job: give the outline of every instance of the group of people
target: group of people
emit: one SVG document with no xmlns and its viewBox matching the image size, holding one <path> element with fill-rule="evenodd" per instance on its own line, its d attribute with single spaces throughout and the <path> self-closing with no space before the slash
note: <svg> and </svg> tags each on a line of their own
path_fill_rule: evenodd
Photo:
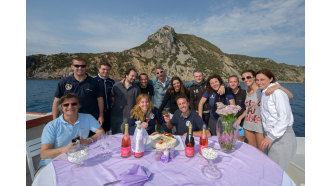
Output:
<svg viewBox="0 0 330 186">
<path fill-rule="evenodd" d="M 177 135 L 187 135 L 188 127 L 192 123 L 194 136 L 201 136 L 203 123 L 208 125 L 207 136 L 216 135 L 216 124 L 219 116 L 216 112 L 216 103 L 221 102 L 226 105 L 238 105 L 242 108 L 237 114 L 236 128 L 240 130 L 240 140 L 244 141 L 266 153 L 286 171 L 290 160 L 295 153 L 296 145 L 295 135 L 292 129 L 293 119 L 289 98 L 293 97 L 290 91 L 279 85 L 271 71 L 265 69 L 256 73 L 252 70 L 246 70 L 241 74 L 243 83 L 247 86 L 247 90 L 241 89 L 238 76 L 233 75 L 228 78 L 228 88 L 219 75 L 211 75 L 206 80 L 201 70 L 197 69 L 193 71 L 194 81 L 185 83 L 177 76 L 171 78 L 167 76 L 163 66 L 155 66 L 156 77 L 150 80 L 145 72 L 138 75 L 134 68 L 128 69 L 125 73 L 125 78 L 117 82 L 110 78 L 111 64 L 102 61 L 98 68 L 99 72 L 96 77 L 92 77 L 87 74 L 87 62 L 81 58 L 73 58 L 71 67 L 73 71 L 72 75 L 63 79 L 58 83 L 52 108 L 53 120 L 47 124 L 42 133 L 41 160 L 40 165 L 46 165 L 51 159 L 65 152 L 75 144 L 70 141 L 78 135 L 82 144 L 88 144 L 97 140 L 99 134 L 111 130 L 112 134 L 123 133 L 125 123 L 129 123 L 129 133 L 133 135 L 136 121 L 141 121 L 141 125 L 145 128 L 149 135 L 162 131 L 173 132 Z"/>
</svg>

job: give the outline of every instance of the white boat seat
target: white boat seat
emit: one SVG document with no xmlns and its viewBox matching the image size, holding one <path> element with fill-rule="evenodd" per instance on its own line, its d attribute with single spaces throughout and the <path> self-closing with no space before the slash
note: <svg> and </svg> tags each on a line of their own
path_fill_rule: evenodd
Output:
<svg viewBox="0 0 330 186">
<path fill-rule="evenodd" d="M 38 155 L 40 155 L 41 147 L 41 138 L 37 138 L 26 142 L 26 151 L 27 161 L 31 177 L 31 178 L 33 182 L 35 171 L 35 169 L 32 158 Z"/>
</svg>

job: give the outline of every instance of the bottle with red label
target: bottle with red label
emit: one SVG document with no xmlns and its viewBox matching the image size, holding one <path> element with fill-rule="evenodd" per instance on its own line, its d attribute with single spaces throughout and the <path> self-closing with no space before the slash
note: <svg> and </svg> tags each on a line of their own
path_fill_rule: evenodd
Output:
<svg viewBox="0 0 330 186">
<path fill-rule="evenodd" d="M 121 149 L 121 156 L 127 158 L 125 157 L 129 157 L 131 154 L 131 142 L 130 137 L 128 132 L 128 128 L 129 126 L 126 122 L 125 126 L 125 130 L 124 135 L 122 140 Z"/>
<path fill-rule="evenodd" d="M 192 130 L 192 125 L 190 122 L 189 127 L 189 131 L 186 138 L 185 143 L 185 153 L 187 157 L 193 157 L 194 155 L 194 146 L 195 144 L 193 135 Z"/>
<path fill-rule="evenodd" d="M 206 133 L 206 126 L 207 125 L 203 124 L 203 128 L 201 137 L 200 138 L 199 152 L 201 155 L 201 150 L 208 147 L 208 139 Z"/>
</svg>

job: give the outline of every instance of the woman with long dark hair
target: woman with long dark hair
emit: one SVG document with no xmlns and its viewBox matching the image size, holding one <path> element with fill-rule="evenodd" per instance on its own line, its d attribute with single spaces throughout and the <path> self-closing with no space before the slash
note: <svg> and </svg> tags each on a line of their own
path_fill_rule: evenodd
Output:
<svg viewBox="0 0 330 186">
<path fill-rule="evenodd" d="M 292 127 L 294 120 L 288 96 L 285 92 L 281 90 L 277 90 L 272 94 L 270 96 L 266 96 L 266 92 L 268 88 L 275 84 L 275 77 L 271 71 L 267 69 L 264 69 L 257 72 L 256 79 L 256 83 L 262 91 L 261 102 L 261 113 L 262 123 L 264 128 L 265 134 L 265 138 L 262 140 L 261 145 L 262 148 L 269 148 L 268 156 L 282 167 L 282 169 L 286 171 L 288 167 L 290 161 L 294 155 L 296 151 L 297 146 L 296 137 Z"/>
<path fill-rule="evenodd" d="M 162 111 L 167 104 L 170 99 L 170 108 L 169 110 L 171 114 L 174 114 L 175 112 L 178 108 L 176 101 L 177 96 L 184 94 L 185 95 L 189 98 L 189 93 L 188 89 L 184 86 L 182 81 L 179 77 L 175 76 L 171 78 L 171 85 L 167 91 L 166 92 L 164 98 L 160 107 L 159 110 Z"/>
<path fill-rule="evenodd" d="M 199 103 L 198 109 L 198 113 L 201 118 L 202 116 L 203 106 L 206 101 L 209 100 L 210 110 L 210 116 L 208 124 L 208 127 L 212 135 L 216 135 L 216 126 L 217 120 L 219 117 L 219 115 L 215 113 L 215 112 L 217 108 L 216 104 L 217 102 L 221 102 L 225 105 L 234 105 L 235 103 L 234 97 L 232 93 L 231 92 L 227 92 L 223 95 L 219 95 L 218 92 L 220 88 L 220 86 L 224 84 L 220 76 L 218 75 L 213 75 L 209 77 L 208 78 L 206 82 L 206 90 L 203 95 Z"/>
<path fill-rule="evenodd" d="M 264 152 L 264 148 L 261 147 L 261 142 L 264 138 L 264 133 L 262 124 L 262 120 L 260 114 L 260 105 L 261 91 L 257 85 L 255 81 L 256 73 L 252 70 L 246 70 L 241 74 L 242 80 L 247 87 L 247 92 L 245 102 L 246 109 L 243 114 L 238 117 L 237 122 L 239 125 L 244 118 L 245 118 L 243 126 L 245 136 L 249 144 L 255 147 Z M 290 91 L 284 88 L 279 85 L 275 85 L 269 89 L 270 91 L 266 94 L 269 95 L 277 89 L 283 89 L 289 96 L 293 97 Z"/>
</svg>

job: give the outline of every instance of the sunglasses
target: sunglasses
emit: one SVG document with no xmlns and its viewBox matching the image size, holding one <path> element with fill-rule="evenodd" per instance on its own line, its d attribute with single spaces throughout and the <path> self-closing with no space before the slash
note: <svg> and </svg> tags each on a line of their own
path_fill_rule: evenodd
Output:
<svg viewBox="0 0 330 186">
<path fill-rule="evenodd" d="M 76 102 L 72 102 L 74 103 L 70 103 L 62 104 L 63 107 L 68 107 L 69 105 L 73 106 L 77 106 L 79 104 Z"/>
<path fill-rule="evenodd" d="M 164 71 L 163 70 L 159 72 L 156 72 L 157 76 L 159 74 L 162 74 Z"/>
<path fill-rule="evenodd" d="M 244 81 L 246 79 L 251 79 L 253 77 L 251 76 L 245 76 L 247 77 L 242 77 L 242 81 Z"/>
<path fill-rule="evenodd" d="M 74 64 L 73 66 L 77 68 L 81 67 L 82 68 L 86 68 L 86 65 L 78 65 Z"/>
</svg>

